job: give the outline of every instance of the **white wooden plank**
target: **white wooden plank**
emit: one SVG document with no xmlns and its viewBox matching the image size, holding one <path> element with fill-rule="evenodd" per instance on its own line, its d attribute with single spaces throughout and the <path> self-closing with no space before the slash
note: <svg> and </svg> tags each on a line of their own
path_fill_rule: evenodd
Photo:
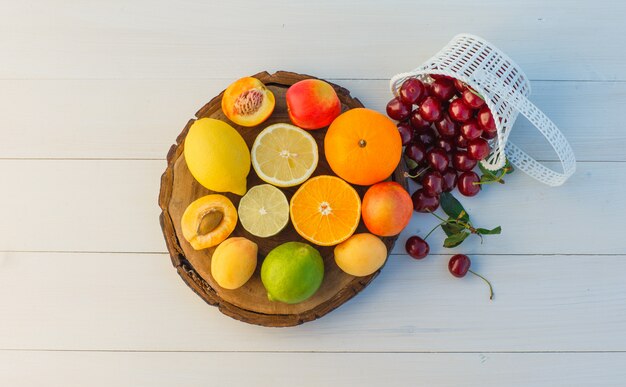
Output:
<svg viewBox="0 0 626 387">
<path fill-rule="evenodd" d="M 204 386 L 208 385 L 231 386 L 281 386 L 285 385 L 312 386 L 328 385 L 335 386 L 396 386 L 419 385 L 453 386 L 553 386 L 598 386 L 621 385 L 626 377 L 623 365 L 626 360 L 625 353 L 547 354 L 436 354 L 344 354 L 310 353 L 297 354 L 265 353 L 158 353 L 0 352 L 0 383 L 16 387 L 39 386 L 119 386 L 123 385 L 144 386 Z"/>
<path fill-rule="evenodd" d="M 0 209 L 4 219 L 0 223 L 0 251 L 36 251 L 161 252 L 166 251 L 158 220 L 157 198 L 161 174 L 165 168 L 165 162 L 160 160 L 0 160 L 0 174 L 5 182 Z M 622 240 L 622 220 L 626 214 L 626 202 L 623 197 L 625 182 L 618 177 L 626 175 L 626 163 L 579 163 L 578 173 L 560 189 L 547 187 L 518 172 L 508 178 L 506 185 L 488 186 L 475 198 L 461 198 L 478 227 L 503 226 L 503 235 L 486 237 L 482 246 L 477 238 L 471 238 L 455 251 L 485 254 L 625 254 L 626 248 Z M 428 214 L 416 214 L 401 236 L 395 252 L 402 252 L 402 244 L 411 233 L 425 234 L 437 221 Z M 450 252 L 441 247 L 443 232 L 435 232 L 430 239 L 433 253 Z"/>
<path fill-rule="evenodd" d="M 202 106 L 226 87 L 231 79 L 195 79 L 191 80 L 78 80 L 43 81 L 9 80 L 0 81 L 0 106 L 11 106 L 10 110 L 0 116 L 0 130 L 3 134 L 0 150 L 0 158 L 164 158 L 168 149 L 189 118 Z M 539 81 L 533 83 L 532 100 L 546 112 L 562 129 L 570 141 L 579 160 L 594 161 L 626 161 L 626 134 L 622 129 L 621 106 L 626 105 L 626 83 L 604 82 L 563 82 Z M 390 96 L 387 80 L 332 80 L 348 89 L 367 106 L 383 112 Z M 543 138 L 527 121 L 520 118 L 510 138 L 541 160 L 556 160 L 556 155 Z"/>
<path fill-rule="evenodd" d="M 31 1 L 3 2 L 0 11 L 3 38 L 0 42 L 1 57 L 0 78 L 135 78 L 165 78 L 234 77 L 264 69 L 285 69 L 328 77 L 387 78 L 393 74 L 414 68 L 439 50 L 454 35 L 461 32 L 471 32 L 491 40 L 518 61 L 532 79 L 584 79 L 605 80 L 622 79 L 626 58 L 619 39 L 626 31 L 623 22 L 626 9 L 622 2 L 522 0 L 481 4 L 466 1 L 438 2 L 317 1 L 312 8 L 309 2 L 268 2 L 258 3 L 246 1 L 208 2 L 195 0 L 179 1 L 94 1 L 68 2 L 60 0 L 41 2 Z"/>
<path fill-rule="evenodd" d="M 447 272 L 447 257 L 434 255 L 420 262 L 401 255 L 392 256 L 379 277 L 354 299 L 321 319 L 293 328 L 265 328 L 241 323 L 223 315 L 215 308 L 207 305 L 181 281 L 166 255 L 128 254 L 2 253 L 0 257 L 0 304 L 2 308 L 0 349 L 114 350 L 221 351 L 369 351 L 383 352 L 482 351 L 626 351 L 626 309 L 626 285 L 622 279 L 626 268 L 626 256 L 473 256 L 473 269 L 491 279 L 495 290 L 495 299 L 489 302 L 487 286 L 477 277 L 455 278 Z"/>
</svg>

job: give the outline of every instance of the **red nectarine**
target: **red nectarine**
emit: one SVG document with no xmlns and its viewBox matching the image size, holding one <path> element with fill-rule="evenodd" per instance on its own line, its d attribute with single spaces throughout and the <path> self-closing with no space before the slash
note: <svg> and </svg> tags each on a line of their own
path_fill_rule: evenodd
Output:
<svg viewBox="0 0 626 387">
<path fill-rule="evenodd" d="M 391 236 L 399 234 L 408 224 L 411 218 L 413 211 L 413 207 L 411 198 L 408 192 L 399 184 L 395 182 L 380 182 L 370 187 L 365 194 L 362 203 L 362 218 L 368 230 L 372 233 L 381 236 Z"/>
<path fill-rule="evenodd" d="M 319 79 L 307 79 L 298 82 L 291 86 L 286 93 L 286 99 L 288 111 L 291 120 L 295 125 L 305 129 L 318 129 L 329 125 L 341 112 L 341 104 L 335 91 L 331 85 Z"/>
</svg>

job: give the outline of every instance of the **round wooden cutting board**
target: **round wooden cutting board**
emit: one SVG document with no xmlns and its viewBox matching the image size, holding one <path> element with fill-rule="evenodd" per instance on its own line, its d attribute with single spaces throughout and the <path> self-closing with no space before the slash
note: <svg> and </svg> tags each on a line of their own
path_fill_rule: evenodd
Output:
<svg viewBox="0 0 626 387">
<path fill-rule="evenodd" d="M 213 192 L 200 185 L 189 172 L 183 154 L 184 141 L 190 127 L 196 119 L 191 119 L 168 152 L 167 158 L 168 166 L 161 179 L 159 202 L 162 211 L 160 221 L 172 262 L 182 279 L 201 297 L 209 304 L 217 306 L 222 313 L 245 322 L 259 325 L 277 327 L 293 326 L 319 318 L 341 305 L 362 290 L 378 275 L 379 271 L 366 277 L 355 277 L 342 272 L 333 260 L 333 247 L 317 247 L 324 260 L 325 270 L 322 284 L 318 291 L 306 301 L 293 305 L 269 301 L 260 278 L 260 270 L 263 259 L 273 248 L 285 242 L 292 241 L 308 242 L 298 235 L 291 223 L 275 237 L 259 238 L 249 234 L 239 223 L 231 236 L 243 236 L 257 243 L 259 248 L 259 258 L 256 270 L 251 279 L 241 289 L 227 290 L 218 286 L 210 274 L 211 258 L 214 248 L 197 251 L 183 238 L 180 226 L 181 217 L 188 204 L 200 197 Z M 281 122 L 290 122 L 287 112 L 285 94 L 288 87 L 298 81 L 314 77 L 281 71 L 270 75 L 266 72 L 253 75 L 274 92 L 276 100 L 275 110 L 269 119 L 257 127 L 248 128 L 239 126 L 227 119 L 221 109 L 222 93 L 213 99 L 196 113 L 197 118 L 209 117 L 225 121 L 238 130 L 250 148 L 259 132 L 268 125 Z M 319 164 L 313 176 L 325 174 L 334 175 L 324 157 L 324 138 L 327 128 L 309 132 L 316 138 L 319 149 Z M 351 97 L 349 91 L 333 84 L 342 104 L 342 111 L 363 106 L 359 100 Z M 407 188 L 402 161 L 391 178 Z M 247 188 L 263 183 L 251 167 L 247 180 Z M 397 237 L 382 238 L 390 253 Z M 289 200 L 299 187 L 281 188 Z M 237 206 L 241 197 L 227 192 L 226 196 Z M 368 187 L 355 186 L 362 199 Z M 356 232 L 367 232 L 362 221 Z"/>
</svg>

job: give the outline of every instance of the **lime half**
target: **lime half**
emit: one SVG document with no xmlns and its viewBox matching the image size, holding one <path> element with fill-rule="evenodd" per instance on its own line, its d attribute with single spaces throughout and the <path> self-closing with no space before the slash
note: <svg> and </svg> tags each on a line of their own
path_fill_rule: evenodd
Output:
<svg viewBox="0 0 626 387">
<path fill-rule="evenodd" d="M 239 204 L 238 211 L 239 219 L 243 227 L 252 234 L 258 237 L 268 237 L 276 235 L 287 225 L 289 218 L 289 205 L 285 196 L 281 190 L 269 184 L 262 184 L 251 188 L 241 199 Z"/>
</svg>

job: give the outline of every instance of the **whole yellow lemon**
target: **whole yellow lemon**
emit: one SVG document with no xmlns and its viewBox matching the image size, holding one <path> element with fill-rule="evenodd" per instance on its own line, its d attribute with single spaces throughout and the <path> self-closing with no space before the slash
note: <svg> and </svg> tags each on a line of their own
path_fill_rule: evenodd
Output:
<svg viewBox="0 0 626 387">
<path fill-rule="evenodd" d="M 387 258 L 387 250 L 386 246 L 380 238 L 370 233 L 355 234 L 345 241 L 337 245 L 334 250 L 334 257 L 337 264 L 344 272 L 356 276 L 366 276 L 371 274 L 383 266 Z"/>
<path fill-rule="evenodd" d="M 184 154 L 187 165 L 191 173 L 198 182 L 208 189 L 218 192 L 230 192 L 240 195 L 244 195 L 246 191 L 246 178 L 250 170 L 250 152 L 242 136 L 230 125 L 222 121 L 210 118 L 203 118 L 194 122 L 190 128 L 184 143 Z"/>
</svg>

